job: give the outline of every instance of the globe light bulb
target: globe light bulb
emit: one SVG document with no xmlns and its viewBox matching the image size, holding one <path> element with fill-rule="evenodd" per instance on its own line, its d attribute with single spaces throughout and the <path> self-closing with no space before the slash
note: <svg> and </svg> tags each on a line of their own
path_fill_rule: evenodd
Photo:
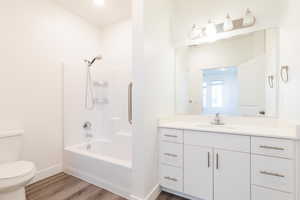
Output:
<svg viewBox="0 0 300 200">
<path fill-rule="evenodd" d="M 232 20 L 229 14 L 228 13 L 224 22 L 223 29 L 225 31 L 230 31 L 234 29 L 233 21 Z"/>
</svg>

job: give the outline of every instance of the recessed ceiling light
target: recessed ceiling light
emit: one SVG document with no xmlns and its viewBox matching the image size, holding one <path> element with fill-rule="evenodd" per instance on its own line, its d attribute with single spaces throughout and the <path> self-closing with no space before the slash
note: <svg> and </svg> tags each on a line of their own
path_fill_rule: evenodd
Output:
<svg viewBox="0 0 300 200">
<path fill-rule="evenodd" d="M 105 0 L 94 0 L 94 4 L 97 6 L 103 6 L 105 2 L 103 1 Z"/>
</svg>

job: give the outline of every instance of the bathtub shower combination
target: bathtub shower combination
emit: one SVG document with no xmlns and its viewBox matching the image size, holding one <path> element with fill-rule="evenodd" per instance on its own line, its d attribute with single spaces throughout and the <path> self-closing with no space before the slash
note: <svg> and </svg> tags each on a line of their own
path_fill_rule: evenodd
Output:
<svg viewBox="0 0 300 200">
<path fill-rule="evenodd" d="M 131 185 L 132 156 L 131 125 L 131 95 L 132 85 L 130 82 L 130 77 L 125 74 L 121 80 L 104 80 L 111 68 L 115 68 L 109 73 L 114 74 L 117 67 L 107 65 L 101 66 L 94 66 L 97 64 L 101 65 L 104 59 L 101 55 L 89 60 L 85 60 L 86 66 L 86 73 L 83 72 L 84 65 L 78 71 L 71 68 L 65 67 L 64 88 L 64 112 L 65 138 L 64 161 L 64 168 L 66 172 L 81 179 L 117 194 L 126 198 L 130 197 Z M 80 86 L 75 90 L 68 86 L 76 84 Z M 102 69 L 102 71 L 97 71 L 97 69 Z M 78 76 L 78 78 L 73 77 Z"/>
</svg>

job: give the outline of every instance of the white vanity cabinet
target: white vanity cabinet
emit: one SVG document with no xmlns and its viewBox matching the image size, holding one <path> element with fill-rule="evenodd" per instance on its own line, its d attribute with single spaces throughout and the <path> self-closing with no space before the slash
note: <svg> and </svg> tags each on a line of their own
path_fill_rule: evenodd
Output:
<svg viewBox="0 0 300 200">
<path fill-rule="evenodd" d="M 160 182 L 161 186 L 174 190 L 174 191 L 183 192 L 183 130 L 171 129 L 160 129 L 160 134 L 159 138 L 160 148 L 159 154 L 160 166 Z"/>
<path fill-rule="evenodd" d="M 227 199 L 236 200 L 244 199 L 245 200 L 250 200 L 250 155 L 245 153 L 235 152 L 187 145 L 184 146 L 184 193 L 201 199 L 210 200 L 214 199 L 219 200 Z"/>
<path fill-rule="evenodd" d="M 296 141 L 288 139 L 278 139 L 248 135 L 243 135 L 223 133 L 185 130 L 166 128 L 160 128 L 160 182 L 162 189 L 191 199 L 214 200 L 298 200 L 296 186 L 297 182 L 296 163 Z"/>
<path fill-rule="evenodd" d="M 246 136 L 240 136 L 228 135 L 228 138 L 221 134 L 190 131 L 184 131 L 184 179 L 184 193 L 185 193 L 198 198 L 208 200 L 221 200 L 225 199 L 236 200 L 250 200 L 250 137 Z M 230 179 L 230 185 L 228 182 Z"/>
<path fill-rule="evenodd" d="M 238 200 L 242 199 L 246 200 L 250 200 L 250 137 L 246 136 L 228 135 L 228 137 L 222 134 L 191 131 L 184 131 L 184 168 L 183 172 L 184 178 L 184 193 L 201 199 L 210 200 L 214 199 L 219 200 L 227 199 L 234 200 Z M 230 180 L 230 184 L 228 184 L 228 180 Z"/>
<path fill-rule="evenodd" d="M 213 162 L 213 148 L 195 146 L 189 145 L 185 145 L 184 148 L 184 193 L 188 194 L 192 196 L 197 197 L 202 199 L 211 200 L 213 199 L 213 169 L 214 171 Z"/>
<path fill-rule="evenodd" d="M 296 185 L 297 179 L 296 166 L 297 168 L 296 149 L 296 142 L 292 140 L 283 139 L 279 139 L 260 137 L 251 137 L 251 141 L 252 151 L 251 155 L 252 183 L 252 200 L 262 200 L 266 199 L 279 200 L 298 200 L 297 193 Z"/>
<path fill-rule="evenodd" d="M 216 148 L 215 153 L 216 161 L 214 173 L 214 200 L 222 200 L 226 199 L 235 200 L 250 200 L 250 157 L 249 153 L 231 152 L 232 151 L 218 150 Z"/>
</svg>

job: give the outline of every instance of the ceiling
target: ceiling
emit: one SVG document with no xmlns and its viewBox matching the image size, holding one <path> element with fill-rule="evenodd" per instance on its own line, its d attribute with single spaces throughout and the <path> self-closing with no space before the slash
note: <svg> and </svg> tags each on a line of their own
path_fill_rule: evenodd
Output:
<svg viewBox="0 0 300 200">
<path fill-rule="evenodd" d="M 91 23 L 97 26 L 102 27 L 106 25 L 110 24 L 131 16 L 131 0 L 105 0 L 105 5 L 103 6 L 96 6 L 93 1 L 94 0 L 53 0 L 55 1 L 61 5 L 61 6 L 75 14 L 76 14 L 82 17 Z"/>
</svg>

